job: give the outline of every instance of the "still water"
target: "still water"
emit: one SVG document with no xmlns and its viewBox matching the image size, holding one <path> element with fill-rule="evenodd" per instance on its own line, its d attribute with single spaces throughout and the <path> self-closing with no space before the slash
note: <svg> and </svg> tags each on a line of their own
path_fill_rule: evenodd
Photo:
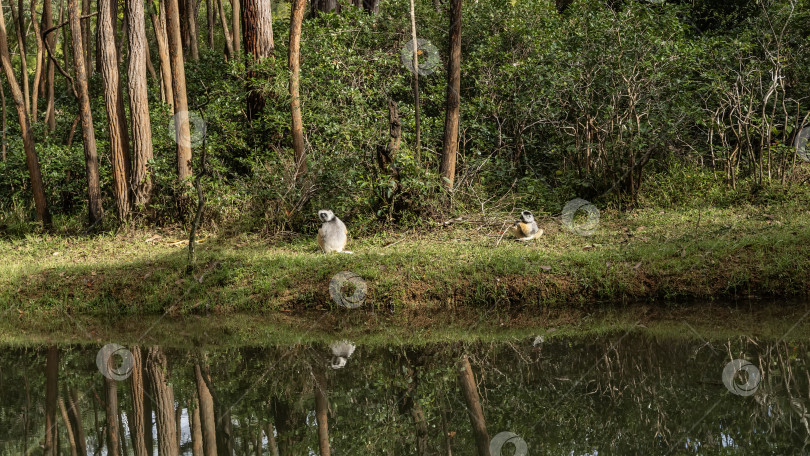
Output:
<svg viewBox="0 0 810 456">
<path fill-rule="evenodd" d="M 741 454 L 764 455 L 807 454 L 810 450 L 810 344 L 744 337 L 708 342 L 699 338 L 655 337 L 636 331 L 577 340 L 550 336 L 497 342 L 375 346 L 336 344 L 233 348 L 221 351 L 159 346 L 100 346 L 6 347 L 0 351 L 0 455 L 34 454 L 343 455 L 481 455 Z"/>
</svg>

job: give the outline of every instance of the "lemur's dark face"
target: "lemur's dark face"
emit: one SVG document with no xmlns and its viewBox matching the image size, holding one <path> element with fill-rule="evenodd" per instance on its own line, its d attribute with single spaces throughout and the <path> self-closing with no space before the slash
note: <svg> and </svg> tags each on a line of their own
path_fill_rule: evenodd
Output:
<svg viewBox="0 0 810 456">
<path fill-rule="evenodd" d="M 334 218 L 334 214 L 329 210 L 321 210 L 317 213 L 321 221 L 325 223 L 329 221 L 333 218 Z"/>
<path fill-rule="evenodd" d="M 529 211 L 523 211 L 521 215 L 521 220 L 525 223 L 530 223 L 534 221 L 533 214 Z"/>
</svg>

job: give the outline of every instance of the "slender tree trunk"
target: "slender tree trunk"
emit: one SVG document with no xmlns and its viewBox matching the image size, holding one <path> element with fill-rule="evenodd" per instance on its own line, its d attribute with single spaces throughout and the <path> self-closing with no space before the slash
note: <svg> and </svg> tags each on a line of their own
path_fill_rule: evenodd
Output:
<svg viewBox="0 0 810 456">
<path fill-rule="evenodd" d="M 192 402 L 193 412 L 190 414 L 191 428 L 192 456 L 204 456 L 203 449 L 203 442 L 199 402 L 195 397 Z"/>
<path fill-rule="evenodd" d="M 60 397 L 58 400 L 58 404 L 66 430 L 71 452 L 71 456 L 78 456 L 78 452 L 76 444 L 75 435 L 67 411 L 64 400 Z"/>
<path fill-rule="evenodd" d="M 45 196 L 44 186 L 32 131 L 23 95 L 17 82 L 11 62 L 6 31 L 4 15 L 0 14 L 0 58 L 17 110 L 21 128 L 21 134 L 23 138 L 23 146 L 26 156 L 26 162 L 31 180 L 31 184 L 38 220 L 42 221 L 46 227 L 50 227 L 51 219 Z M 0 0 L 0 10 L 2 10 L 2 0 Z"/>
<path fill-rule="evenodd" d="M 45 119 L 49 133 L 52 133 L 55 129 L 55 64 L 48 59 L 44 59 L 47 61 L 47 66 L 45 82 L 47 103 Z M 43 25 L 46 31 L 53 26 L 53 15 L 51 1 L 45 0 L 43 4 Z M 52 32 L 46 38 L 46 42 L 51 50 L 55 50 L 56 38 L 56 34 Z"/>
<path fill-rule="evenodd" d="M 177 432 L 177 442 L 178 448 L 182 448 L 182 443 L 181 439 L 182 433 L 182 405 L 178 402 L 175 412 L 175 421 Z"/>
<path fill-rule="evenodd" d="M 83 142 L 84 148 L 88 184 L 89 222 L 91 226 L 95 225 L 103 216 L 99 180 L 97 149 L 89 97 L 88 78 L 85 67 L 85 55 L 82 40 L 82 31 L 80 25 L 80 14 L 77 0 L 68 0 L 68 13 L 73 44 L 73 55 L 75 74 L 75 80 L 79 97 L 79 108 L 81 117 Z"/>
<path fill-rule="evenodd" d="M 461 360 L 458 367 L 459 375 L 459 380 L 470 419 L 478 453 L 479 456 L 490 456 L 489 446 L 490 440 L 488 435 L 475 379 L 468 359 L 465 354 Z"/>
<path fill-rule="evenodd" d="M 114 190 L 118 218 L 122 221 L 128 218 L 130 210 L 130 183 L 131 175 L 129 145 L 129 137 L 124 108 L 124 102 L 118 68 L 118 55 L 115 45 L 115 24 L 112 19 L 114 15 L 114 3 L 118 0 L 98 0 L 98 27 L 101 46 L 99 50 L 102 56 L 100 69 L 104 85 L 104 94 L 111 154 Z M 140 108 L 149 110 L 148 106 Z"/>
<path fill-rule="evenodd" d="M 78 392 L 74 389 L 70 389 L 70 391 L 66 390 L 64 393 L 68 400 L 68 413 L 74 433 L 77 447 L 77 451 L 79 455 L 87 455 L 86 441 L 86 437 L 80 410 L 78 406 Z"/>
<path fill-rule="evenodd" d="M 119 449 L 119 429 L 120 425 L 118 417 L 118 406 L 117 381 L 109 378 L 105 377 L 106 405 L 106 421 L 107 455 L 112 456 L 117 456 L 120 454 Z"/>
<path fill-rule="evenodd" d="M 56 420 L 56 415 L 58 391 L 58 383 L 59 353 L 57 347 L 49 346 L 47 352 L 45 373 L 46 381 L 45 422 L 45 447 L 44 454 L 47 456 L 58 454 Z"/>
<path fill-rule="evenodd" d="M 174 396 L 172 386 L 168 384 L 168 364 L 165 355 L 160 347 L 149 347 L 146 364 L 151 388 L 156 405 L 156 421 L 158 433 L 159 456 L 174 456 L 179 454 L 176 423 L 174 417 Z"/>
<path fill-rule="evenodd" d="M 145 47 L 146 66 L 150 76 L 152 80 L 156 81 L 160 81 L 158 77 L 152 62 L 151 59 L 151 53 L 150 48 L 148 44 L 148 38 L 147 40 L 147 44 Z M 144 37 L 146 36 L 144 32 Z"/>
<path fill-rule="evenodd" d="M 129 47 L 128 83 L 132 129 L 133 149 L 133 160 L 132 189 L 134 197 L 134 204 L 139 207 L 146 205 L 150 199 L 152 186 L 149 162 L 153 157 L 153 145 L 148 100 L 148 86 L 146 77 L 148 42 L 146 37 L 143 2 L 139 0 L 127 0 L 126 5 Z"/>
<path fill-rule="evenodd" d="M 271 451 L 271 456 L 279 456 L 279 451 L 278 446 L 276 442 L 274 427 L 272 423 L 267 423 L 266 430 L 266 434 L 268 438 L 268 445 Z"/>
<path fill-rule="evenodd" d="M 29 117 L 31 116 L 30 96 L 27 65 L 27 57 L 25 41 L 24 18 L 21 17 L 23 10 L 23 1 L 19 0 L 19 11 L 15 5 L 14 0 L 10 0 L 10 9 L 16 32 L 20 57 L 20 79 L 22 83 L 25 110 Z"/>
<path fill-rule="evenodd" d="M 194 368 L 195 372 L 195 379 L 196 383 L 200 409 L 200 418 L 202 434 L 203 447 L 205 456 L 217 456 L 216 429 L 216 424 L 214 410 L 213 398 L 203 377 L 202 369 L 199 364 L 195 364 Z"/>
<path fill-rule="evenodd" d="M 132 412 L 128 419 L 132 441 L 132 445 L 134 456 L 151 456 L 151 452 L 148 452 L 145 443 L 145 439 L 146 427 L 144 421 L 144 404 L 146 396 L 144 391 L 143 368 L 143 360 L 141 350 L 139 346 L 133 346 L 131 350 L 133 362 L 133 369 L 130 378 Z M 135 0 L 136 4 L 142 2 Z"/>
<path fill-rule="evenodd" d="M 214 41 L 215 21 L 215 14 L 214 7 L 215 1 L 210 0 L 206 0 L 206 11 L 208 30 L 208 46 L 210 50 L 213 50 L 215 45 Z"/>
<path fill-rule="evenodd" d="M 7 154 L 7 143 L 6 138 L 7 122 L 6 103 L 5 90 L 1 82 L 0 85 L 0 97 L 2 104 L 2 145 L 0 150 L 0 154 L 3 162 L 7 161 L 6 160 Z"/>
<path fill-rule="evenodd" d="M 233 48 L 235 56 L 239 54 L 241 49 L 241 40 L 242 38 L 240 22 L 241 14 L 241 0 L 231 0 L 232 8 L 232 32 Z"/>
<path fill-rule="evenodd" d="M 150 8 L 152 23 L 155 34 L 159 57 L 161 76 L 162 99 L 173 109 L 174 105 L 174 99 L 172 87 L 172 83 L 171 62 L 169 56 L 169 47 L 166 29 L 166 23 L 165 4 L 162 0 L 157 7 Z"/>
<path fill-rule="evenodd" d="M 217 440 L 218 455 L 223 456 L 234 456 L 234 437 L 230 412 L 229 409 L 222 404 L 216 404 Z"/>
<path fill-rule="evenodd" d="M 88 78 L 92 77 L 94 70 L 92 57 L 94 54 L 92 48 L 93 41 L 97 42 L 97 34 L 91 34 L 91 19 L 87 19 L 81 23 L 81 32 L 80 34 L 83 45 L 84 43 L 83 55 L 85 62 L 85 69 Z M 86 16 L 90 14 L 91 6 L 91 0 L 81 0 L 81 15 Z M 97 59 L 96 63 L 99 63 Z"/>
<path fill-rule="evenodd" d="M 198 33 L 197 16 L 198 12 L 196 0 L 186 0 L 187 29 L 188 28 L 190 43 L 191 56 L 194 61 L 199 61 L 199 56 Z"/>
<path fill-rule="evenodd" d="M 149 384 L 146 365 L 144 356 L 146 352 L 141 349 L 142 367 L 142 373 L 144 376 L 143 386 L 144 392 L 144 406 L 143 417 L 145 428 L 144 440 L 148 455 L 152 456 L 154 452 L 153 430 L 152 395 Z"/>
<path fill-rule="evenodd" d="M 180 26 L 180 20 L 178 8 L 178 0 L 161 0 L 166 2 L 167 24 L 167 31 L 171 64 L 174 100 L 174 115 L 177 149 L 177 162 L 178 178 L 183 182 L 192 175 L 192 168 L 191 164 L 192 156 L 191 145 L 189 139 L 191 138 L 186 89 L 186 85 Z"/>
<path fill-rule="evenodd" d="M 272 0 L 243 0 L 242 21 L 244 25 L 244 37 L 245 53 L 251 55 L 253 65 L 259 64 L 264 59 L 273 56 L 274 48 L 274 41 L 272 25 Z M 255 119 L 262 110 L 266 101 L 264 96 L 257 87 L 253 87 L 251 81 L 257 77 L 256 73 L 249 66 L 247 77 L 247 87 L 246 108 L 249 121 Z"/>
<path fill-rule="evenodd" d="M 415 119 L 415 146 L 417 162 L 421 162 L 421 130 L 420 107 L 418 72 L 419 67 L 418 60 L 418 45 L 416 28 L 415 9 L 414 0 L 410 0 L 410 12 L 411 26 L 413 45 L 413 87 L 414 97 Z"/>
<path fill-rule="evenodd" d="M 34 89 L 32 93 L 31 111 L 31 119 L 35 124 L 38 120 L 38 105 L 39 91 L 43 70 L 43 66 L 45 61 L 44 56 L 44 48 L 39 24 L 36 18 L 37 17 L 36 0 L 30 0 L 30 6 L 31 22 L 34 32 L 37 52 L 35 62 L 35 71 L 33 85 Z"/>
<path fill-rule="evenodd" d="M 292 0 L 291 9 L 289 53 L 290 82 L 289 87 L 291 98 L 292 132 L 293 139 L 294 157 L 296 169 L 296 178 L 306 173 L 307 169 L 303 129 L 300 105 L 299 73 L 300 69 L 300 44 L 302 23 L 306 2 L 306 0 Z"/>
<path fill-rule="evenodd" d="M 449 57 L 445 124 L 442 157 L 440 167 L 440 172 L 448 189 L 453 189 L 458 148 L 460 93 L 460 69 L 461 47 L 461 24 L 462 0 L 451 0 Z"/>
<path fill-rule="evenodd" d="M 234 47 L 233 40 L 230 34 L 227 23 L 227 19 L 224 8 L 223 0 L 213 0 L 219 4 L 218 8 L 221 22 L 223 26 L 225 42 L 226 46 L 225 49 L 225 53 L 226 59 L 231 59 L 235 57 L 234 51 Z"/>
<path fill-rule="evenodd" d="M 330 456 L 330 451 L 327 414 L 328 408 L 328 404 L 326 392 L 326 378 L 321 371 L 314 373 L 315 377 L 314 393 L 315 399 L 315 412 L 317 424 L 319 449 L 320 449 L 320 456 Z"/>
</svg>

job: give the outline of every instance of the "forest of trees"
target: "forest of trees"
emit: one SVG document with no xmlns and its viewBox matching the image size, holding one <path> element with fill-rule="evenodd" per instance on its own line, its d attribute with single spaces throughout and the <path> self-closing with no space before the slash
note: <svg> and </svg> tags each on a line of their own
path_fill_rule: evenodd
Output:
<svg viewBox="0 0 810 456">
<path fill-rule="evenodd" d="M 35 227 L 94 230 L 126 223 L 157 225 L 190 223 L 198 195 L 207 194 L 204 223 L 276 230 L 302 228 L 318 208 L 329 207 L 351 219 L 399 221 L 431 216 L 510 193 L 525 206 L 558 212 L 561 201 L 580 196 L 625 207 L 639 205 L 659 177 L 687 173 L 699 182 L 684 185 L 683 193 L 719 184 L 736 191 L 807 184 L 807 155 L 793 145 L 806 134 L 810 25 L 807 0 L 728 1 L 708 0 L 549 0 L 466 2 L 459 0 L 351 0 L 291 0 L 157 0 L 144 3 L 127 0 L 14 0 L 1 3 L 0 41 L 3 142 L 0 160 L 0 231 L 25 232 Z"/>
</svg>

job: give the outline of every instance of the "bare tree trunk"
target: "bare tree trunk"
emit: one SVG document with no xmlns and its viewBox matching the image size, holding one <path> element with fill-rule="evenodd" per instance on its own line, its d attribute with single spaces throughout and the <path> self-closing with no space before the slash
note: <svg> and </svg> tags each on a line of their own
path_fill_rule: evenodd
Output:
<svg viewBox="0 0 810 456">
<path fill-rule="evenodd" d="M 268 438 L 268 445 L 271 451 L 271 456 L 279 456 L 279 451 L 278 446 L 276 442 L 274 427 L 272 423 L 267 423 L 266 430 L 266 434 Z"/>
<path fill-rule="evenodd" d="M 82 22 L 80 36 L 84 45 L 83 54 L 85 61 L 85 70 L 89 79 L 94 73 L 93 61 L 92 42 L 95 40 L 97 44 L 97 34 L 91 34 L 91 20 L 89 19 Z M 91 4 L 91 0 L 82 0 L 81 11 L 81 16 L 86 16 L 90 14 Z"/>
<path fill-rule="evenodd" d="M 118 218 L 122 221 L 127 219 L 131 208 L 130 197 L 130 181 L 131 177 L 129 143 L 129 137 L 124 108 L 124 102 L 118 68 L 118 55 L 115 45 L 114 3 L 117 0 L 98 0 L 98 31 L 100 39 L 101 70 L 104 86 L 105 106 L 106 110 L 113 176 L 113 187 Z"/>
<path fill-rule="evenodd" d="M 199 61 L 199 56 L 198 33 L 197 16 L 198 12 L 196 0 L 184 0 L 187 1 L 186 6 L 187 26 L 189 35 L 190 43 L 191 56 L 194 61 Z"/>
<path fill-rule="evenodd" d="M 177 440 L 177 430 L 174 418 L 174 396 L 172 386 L 168 384 L 168 364 L 165 355 L 160 347 L 149 347 L 146 364 L 152 392 L 156 403 L 156 421 L 158 433 L 159 456 L 174 456 L 180 454 Z"/>
<path fill-rule="evenodd" d="M 476 383 L 468 358 L 465 354 L 461 360 L 458 367 L 459 375 L 459 380 L 469 414 L 479 456 L 490 456 L 489 446 L 490 440 L 486 428 L 483 412 L 481 405 Z"/>
<path fill-rule="evenodd" d="M 213 0 L 219 4 L 219 9 L 218 7 L 221 22 L 223 26 L 225 40 L 226 44 L 225 53 L 226 59 L 231 59 L 235 57 L 233 40 L 228 29 L 227 20 L 226 14 L 224 9 L 223 0 Z"/>
<path fill-rule="evenodd" d="M 290 82 L 289 87 L 291 98 L 292 130 L 295 166 L 296 166 L 296 178 L 306 173 L 307 169 L 305 148 L 300 103 L 299 75 L 300 67 L 300 48 L 301 30 L 306 0 L 292 0 L 291 9 L 289 53 Z"/>
<path fill-rule="evenodd" d="M 45 61 L 44 56 L 44 48 L 39 24 L 36 18 L 37 14 L 36 4 L 36 0 L 30 0 L 30 5 L 31 23 L 34 30 L 35 41 L 37 50 L 35 62 L 35 71 L 33 85 L 34 89 L 32 93 L 31 111 L 31 118 L 34 123 L 38 122 L 37 108 L 38 106 L 39 88 L 42 76 L 43 65 Z M 51 0 L 46 0 L 47 2 Z"/>
<path fill-rule="evenodd" d="M 156 81 L 161 81 L 158 77 L 152 62 L 151 59 L 151 53 L 150 48 L 148 44 L 148 38 L 147 40 L 147 44 L 145 47 L 146 66 L 148 71 L 151 78 Z M 145 32 L 143 37 L 146 37 Z"/>
<path fill-rule="evenodd" d="M 413 46 L 413 87 L 414 97 L 415 119 L 415 147 L 417 163 L 421 162 L 421 130 L 420 107 L 418 72 L 419 67 L 418 62 L 418 47 L 416 27 L 415 10 L 414 0 L 410 0 L 410 13 L 412 34 Z"/>
<path fill-rule="evenodd" d="M 449 57 L 445 124 L 442 157 L 440 167 L 440 173 L 444 180 L 445 185 L 451 190 L 453 187 L 458 148 L 460 92 L 460 68 L 461 46 L 461 12 L 462 0 L 451 0 Z"/>
<path fill-rule="evenodd" d="M 235 56 L 239 54 L 241 50 L 241 42 L 242 38 L 240 22 L 241 14 L 241 9 L 240 0 L 231 0 L 232 8 L 232 35 L 234 55 Z"/>
<path fill-rule="evenodd" d="M 2 103 L 2 147 L 0 153 L 3 162 L 7 161 L 6 160 L 7 154 L 7 144 L 6 139 L 7 121 L 6 104 L 5 89 L 0 82 L 0 96 Z"/>
<path fill-rule="evenodd" d="M 243 0 L 242 19 L 244 26 L 244 35 L 245 53 L 251 55 L 254 66 L 269 57 L 273 56 L 274 48 L 274 41 L 272 25 L 272 5 L 271 0 Z M 249 120 L 255 119 L 262 110 L 265 104 L 265 97 L 257 88 L 253 87 L 250 81 L 256 77 L 255 72 L 249 67 L 247 76 L 248 82 L 246 102 L 247 115 Z"/>
<path fill-rule="evenodd" d="M 155 34 L 159 57 L 161 76 L 162 99 L 173 109 L 174 105 L 174 99 L 172 85 L 171 65 L 169 55 L 169 47 L 166 29 L 166 24 L 165 3 L 161 1 L 159 7 L 150 8 L 152 23 Z"/>
<path fill-rule="evenodd" d="M 0 13 L 0 57 L 4 71 L 12 93 L 12 97 L 16 106 L 20 123 L 27 166 L 31 180 L 31 185 L 36 207 L 37 217 L 48 228 L 51 224 L 51 219 L 46 200 L 38 157 L 36 153 L 33 135 L 23 95 L 17 82 L 11 62 L 9 50 L 4 16 Z M 2 0 L 0 0 L 0 10 L 2 10 Z"/>
<path fill-rule="evenodd" d="M 182 444 L 181 438 L 182 434 L 182 405 L 178 402 L 175 412 L 175 421 L 177 433 L 177 442 L 178 448 L 181 448 Z"/>
<path fill-rule="evenodd" d="M 186 85 L 178 5 L 178 0 L 161 0 L 166 2 L 167 24 L 167 31 L 171 64 L 174 100 L 174 115 L 177 149 L 177 162 L 178 178 L 183 182 L 193 174 L 191 165 L 192 155 L 190 140 L 190 128 L 186 89 Z"/>
<path fill-rule="evenodd" d="M 87 455 L 86 440 L 80 409 L 78 407 L 78 395 L 75 389 L 70 389 L 70 391 L 65 390 L 64 393 L 68 400 L 68 413 L 74 433 L 77 447 L 77 451 L 79 455 Z"/>
<path fill-rule="evenodd" d="M 330 456 L 330 451 L 327 414 L 328 408 L 328 403 L 326 393 L 326 379 L 322 372 L 318 371 L 313 373 L 315 380 L 314 388 L 315 404 L 315 411 L 318 433 L 318 440 L 320 452 L 320 456 Z"/>
<path fill-rule="evenodd" d="M 139 207 L 146 205 L 150 199 L 152 187 L 151 174 L 148 163 L 153 157 L 153 148 L 148 99 L 148 87 L 146 75 L 148 44 L 146 37 L 143 2 L 139 0 L 127 0 L 126 5 L 129 47 L 128 86 L 132 127 L 133 151 L 133 158 L 132 189 L 134 197 L 134 204 Z"/>
<path fill-rule="evenodd" d="M 153 430 L 152 395 L 147 377 L 147 372 L 143 349 L 142 352 L 142 372 L 144 376 L 143 389 L 144 387 L 144 412 L 143 416 L 145 428 L 144 440 L 148 455 L 152 456 L 154 452 Z"/>
<path fill-rule="evenodd" d="M 145 439 L 146 427 L 144 421 L 144 407 L 145 397 L 143 373 L 143 360 L 141 350 L 139 346 L 133 346 L 131 350 L 133 362 L 133 369 L 130 378 L 132 409 L 132 413 L 128 420 L 131 427 L 131 431 L 132 445 L 134 456 L 145 456 L 152 454 L 146 450 Z M 142 3 L 139 1 L 129 0 L 133 3 Z"/>
<path fill-rule="evenodd" d="M 195 456 L 204 456 L 203 449 L 203 442 L 199 401 L 195 397 L 192 402 L 193 412 L 190 413 L 191 429 L 192 455 Z"/>
<path fill-rule="evenodd" d="M 208 30 L 208 46 L 210 50 L 214 50 L 215 13 L 214 6 L 216 2 L 211 0 L 206 0 L 206 10 Z"/>
<path fill-rule="evenodd" d="M 194 369 L 200 408 L 200 415 L 204 453 L 205 456 L 217 456 L 216 427 L 213 398 L 203 377 L 202 369 L 199 364 L 195 364 Z"/>
<path fill-rule="evenodd" d="M 20 77 L 22 84 L 25 110 L 29 117 L 31 116 L 30 96 L 27 65 L 27 57 L 25 41 L 24 18 L 21 17 L 23 4 L 22 0 L 19 0 L 19 12 L 15 5 L 14 0 L 10 0 L 10 9 L 16 32 L 20 57 Z"/>
<path fill-rule="evenodd" d="M 58 404 L 66 430 L 67 435 L 71 451 L 71 456 L 78 456 L 78 452 L 74 432 L 67 411 L 63 398 L 60 397 L 58 400 Z"/>
<path fill-rule="evenodd" d="M 44 454 L 47 456 L 55 456 L 58 454 L 56 420 L 56 415 L 58 391 L 58 379 L 59 353 L 57 347 L 51 345 L 47 350 L 46 366 L 45 370 L 46 384 L 45 417 L 45 445 Z"/>
<path fill-rule="evenodd" d="M 103 215 L 99 179 L 97 150 L 89 97 L 88 78 L 85 67 L 85 55 L 82 40 L 82 31 L 80 25 L 80 14 L 77 0 L 68 0 L 68 14 L 73 45 L 73 55 L 76 84 L 79 97 L 79 109 L 81 117 L 83 144 L 84 148 L 88 185 L 89 221 L 91 226 L 95 225 Z"/>
<path fill-rule="evenodd" d="M 48 132 L 52 133 L 55 129 L 55 64 L 46 58 L 47 64 L 47 68 L 45 81 L 47 104 L 45 118 L 47 124 Z M 43 4 L 43 25 L 46 31 L 53 26 L 53 15 L 51 1 L 45 0 Z M 55 33 L 51 33 L 45 39 L 47 44 L 51 50 L 55 49 L 55 45 L 56 37 Z"/>
<path fill-rule="evenodd" d="M 107 455 L 112 456 L 117 456 L 120 454 L 119 449 L 119 429 L 120 425 L 118 417 L 118 406 L 117 381 L 106 377 L 104 378 L 106 395 L 106 421 Z"/>
</svg>

